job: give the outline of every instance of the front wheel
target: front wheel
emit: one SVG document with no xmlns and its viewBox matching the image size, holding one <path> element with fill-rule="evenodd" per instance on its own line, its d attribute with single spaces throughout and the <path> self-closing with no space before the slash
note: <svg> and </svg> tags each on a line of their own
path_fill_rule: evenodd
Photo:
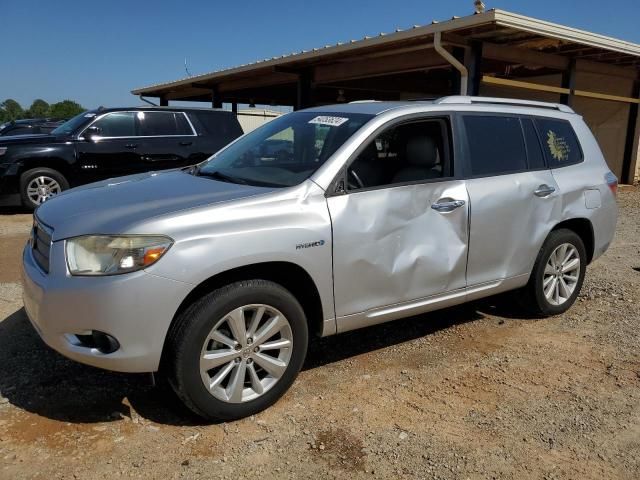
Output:
<svg viewBox="0 0 640 480">
<path fill-rule="evenodd" d="M 560 229 L 550 233 L 537 258 L 528 284 L 525 288 L 527 306 L 537 314 L 547 316 L 559 314 L 568 310 L 574 303 L 581 289 L 584 279 L 587 261 L 586 251 L 582 239 L 573 231 L 566 229 Z"/>
<path fill-rule="evenodd" d="M 197 301 L 180 315 L 169 336 L 165 360 L 171 385 L 186 406 L 202 417 L 219 420 L 232 420 L 252 415 L 265 409 L 277 401 L 293 383 L 305 359 L 308 339 L 307 321 L 302 308 L 294 296 L 280 285 L 264 280 L 252 280 L 235 283 L 217 290 Z"/>
<path fill-rule="evenodd" d="M 33 210 L 46 201 L 56 195 L 69 188 L 69 184 L 65 177 L 59 172 L 49 168 L 42 167 L 31 169 L 23 173 L 20 178 L 20 192 L 23 205 L 28 209 Z"/>
</svg>

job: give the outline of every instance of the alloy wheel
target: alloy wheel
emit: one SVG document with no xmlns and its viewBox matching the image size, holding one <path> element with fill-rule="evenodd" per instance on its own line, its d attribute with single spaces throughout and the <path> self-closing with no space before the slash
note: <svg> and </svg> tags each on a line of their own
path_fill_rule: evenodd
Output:
<svg viewBox="0 0 640 480">
<path fill-rule="evenodd" d="M 581 259 L 578 251 L 571 243 L 563 243 L 553 250 L 545 266 L 543 277 L 543 291 L 546 299 L 550 304 L 558 306 L 566 302 L 573 294 L 577 286 L 580 277 Z"/>
<path fill-rule="evenodd" d="M 261 304 L 251 304 L 234 309 L 219 320 L 206 337 L 200 356 L 200 375 L 207 390 L 217 399 L 230 403 L 240 403 L 253 400 L 263 395 L 275 385 L 284 374 L 291 358 L 293 346 L 293 336 L 290 323 L 282 313 L 269 305 Z"/>
<path fill-rule="evenodd" d="M 62 192 L 62 188 L 59 183 L 55 179 L 48 176 L 41 175 L 32 179 L 27 186 L 27 196 L 36 206 L 41 204 L 50 198 Z"/>
</svg>

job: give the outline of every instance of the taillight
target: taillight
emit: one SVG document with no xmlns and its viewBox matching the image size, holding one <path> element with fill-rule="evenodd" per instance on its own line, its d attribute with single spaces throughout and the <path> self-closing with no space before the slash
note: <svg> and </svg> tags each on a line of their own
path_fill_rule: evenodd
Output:
<svg viewBox="0 0 640 480">
<path fill-rule="evenodd" d="M 614 195 L 615 196 L 617 195 L 618 185 L 618 181 L 617 177 L 613 173 L 609 171 L 605 176 L 605 180 L 610 189 Z"/>
</svg>

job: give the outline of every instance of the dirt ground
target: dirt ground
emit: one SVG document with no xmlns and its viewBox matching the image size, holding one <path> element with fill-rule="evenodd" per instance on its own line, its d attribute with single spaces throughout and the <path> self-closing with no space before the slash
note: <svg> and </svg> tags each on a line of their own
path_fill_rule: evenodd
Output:
<svg viewBox="0 0 640 480">
<path fill-rule="evenodd" d="M 26 319 L 20 298 L 19 259 L 31 216 L 6 212 L 0 216 L 0 479 L 109 478 L 287 478 L 566 479 L 640 479 L 640 191 L 628 187 L 619 193 L 621 212 L 616 239 L 607 254 L 589 267 L 580 300 L 564 315 L 542 320 L 521 318 L 508 298 L 496 298 L 313 342 L 303 371 L 289 393 L 268 411 L 242 421 L 206 425 L 184 411 L 168 392 L 148 386 L 145 376 L 116 374 L 76 364 L 45 347 Z"/>
</svg>

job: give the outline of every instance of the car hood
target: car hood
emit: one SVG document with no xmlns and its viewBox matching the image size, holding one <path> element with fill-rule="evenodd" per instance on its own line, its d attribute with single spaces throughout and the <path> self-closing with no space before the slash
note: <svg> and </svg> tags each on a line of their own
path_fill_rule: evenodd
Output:
<svg viewBox="0 0 640 480">
<path fill-rule="evenodd" d="M 50 143 L 54 143 L 66 140 L 68 138 L 49 134 L 27 134 L 29 135 L 4 136 L 0 136 L 0 146 L 19 145 L 33 145 Z"/>
<path fill-rule="evenodd" d="M 127 232 L 138 223 L 151 218 L 184 210 L 239 199 L 271 192 L 273 188 L 258 187 L 222 182 L 205 177 L 193 176 L 185 170 L 173 170 L 162 172 L 153 172 L 111 179 L 69 190 L 47 201 L 36 210 L 35 215 L 40 221 L 53 229 L 52 241 L 87 234 L 114 234 Z"/>
</svg>

